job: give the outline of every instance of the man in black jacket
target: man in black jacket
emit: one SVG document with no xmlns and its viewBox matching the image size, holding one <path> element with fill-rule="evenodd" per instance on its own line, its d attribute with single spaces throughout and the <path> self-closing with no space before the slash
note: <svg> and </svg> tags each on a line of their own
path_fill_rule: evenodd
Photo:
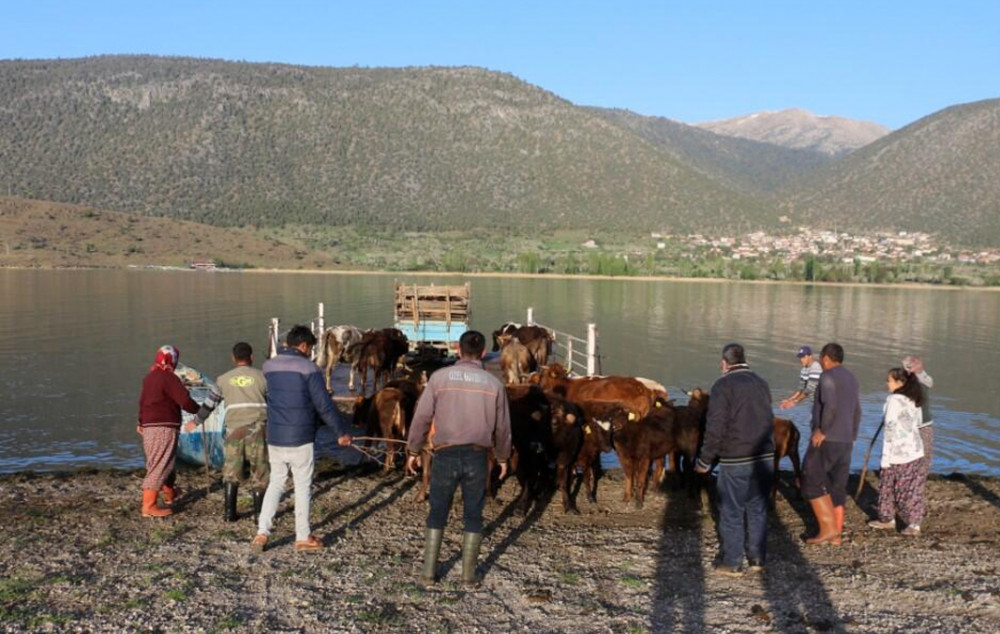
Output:
<svg viewBox="0 0 1000 634">
<path fill-rule="evenodd" d="M 742 565 L 745 554 L 750 569 L 758 570 L 763 567 L 766 551 L 767 501 L 773 476 L 774 428 L 771 394 L 767 382 L 748 368 L 743 347 L 737 343 L 730 343 L 723 348 L 721 361 L 722 377 L 716 381 L 711 390 L 704 441 L 697 460 L 696 471 L 707 474 L 715 462 L 719 463 L 717 486 L 719 505 L 719 533 L 722 549 L 714 568 L 720 573 L 737 576 L 743 573 Z"/>
</svg>

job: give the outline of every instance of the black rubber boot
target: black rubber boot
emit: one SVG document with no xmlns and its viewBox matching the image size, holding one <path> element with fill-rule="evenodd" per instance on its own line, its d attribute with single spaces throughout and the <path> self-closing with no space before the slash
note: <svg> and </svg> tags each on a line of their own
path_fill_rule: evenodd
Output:
<svg viewBox="0 0 1000 634">
<path fill-rule="evenodd" d="M 443 536 L 443 529 L 433 529 L 427 528 L 426 533 L 425 548 L 423 569 L 420 580 L 424 586 L 428 586 L 433 585 L 436 581 L 437 567 Z"/>
<path fill-rule="evenodd" d="M 468 587 L 478 587 L 481 582 L 481 577 L 477 574 L 478 558 L 483 534 L 466 532 L 463 536 L 462 553 L 462 583 Z"/>
<path fill-rule="evenodd" d="M 265 491 L 252 490 L 253 504 L 253 519 L 255 526 L 258 522 L 262 507 Z"/>
<path fill-rule="evenodd" d="M 224 516 L 224 520 L 228 522 L 234 522 L 238 520 L 237 511 L 237 502 L 238 484 L 234 483 L 226 482 L 224 488 L 225 503 Z"/>
</svg>

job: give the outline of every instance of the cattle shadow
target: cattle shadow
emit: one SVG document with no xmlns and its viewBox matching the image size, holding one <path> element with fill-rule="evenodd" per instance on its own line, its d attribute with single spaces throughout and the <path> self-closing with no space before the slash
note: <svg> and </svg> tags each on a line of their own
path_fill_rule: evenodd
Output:
<svg viewBox="0 0 1000 634">
<path fill-rule="evenodd" d="M 705 630 L 704 602 L 705 598 L 705 578 L 702 564 L 701 533 L 701 523 L 705 508 L 701 502 L 701 491 L 693 498 L 685 489 L 673 489 L 666 492 L 666 502 L 660 524 L 661 533 L 657 546 L 656 575 L 649 628 L 650 632 L 700 632 Z"/>
<path fill-rule="evenodd" d="M 943 476 L 943 479 L 954 482 L 959 482 L 968 488 L 971 492 L 979 497 L 986 502 L 999 509 L 1000 509 L 1000 495 L 994 492 L 983 485 L 978 478 L 972 477 L 959 473 L 953 473 Z"/>
<path fill-rule="evenodd" d="M 778 632 L 799 633 L 811 630 L 830 632 L 846 632 L 845 624 L 841 620 L 823 583 L 814 567 L 805 556 L 802 549 L 811 547 L 803 545 L 800 539 L 792 535 L 784 522 L 777 513 L 769 513 L 768 554 L 763 573 L 763 584 L 765 595 L 771 609 L 771 627 Z M 817 546 L 816 548 L 834 548 L 831 546 Z"/>
</svg>

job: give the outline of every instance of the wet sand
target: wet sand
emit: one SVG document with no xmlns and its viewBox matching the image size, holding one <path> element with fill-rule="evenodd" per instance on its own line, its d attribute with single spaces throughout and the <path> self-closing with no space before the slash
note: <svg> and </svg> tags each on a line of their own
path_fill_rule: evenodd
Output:
<svg viewBox="0 0 1000 634">
<path fill-rule="evenodd" d="M 804 547 L 800 540 L 808 513 L 798 494 L 785 483 L 770 521 L 768 561 L 764 571 L 736 579 L 715 575 L 710 566 L 718 547 L 708 495 L 701 504 L 673 491 L 649 494 L 643 511 L 628 510 L 620 501 L 621 483 L 616 472 L 602 478 L 596 507 L 580 499 L 580 515 L 564 515 L 558 500 L 521 518 L 512 509 L 517 486 L 510 480 L 487 510 L 487 526 L 480 566 L 486 577 L 480 590 L 466 591 L 460 587 L 460 519 L 455 513 L 440 557 L 445 576 L 434 590 L 424 591 L 415 582 L 421 565 L 425 505 L 415 499 L 414 479 L 322 464 L 314 481 L 313 530 L 328 547 L 321 553 L 294 553 L 291 498 L 283 500 L 270 549 L 258 557 L 248 550 L 255 529 L 249 517 L 250 497 L 241 498 L 242 517 L 238 523 L 223 523 L 221 483 L 196 470 L 180 473 L 185 492 L 176 515 L 163 521 L 139 517 L 140 471 L 96 471 L 0 475 L 0 631 L 400 632 L 703 632 L 1000 632 L 1000 480 L 957 476 L 933 479 L 929 488 L 929 514 L 919 539 L 869 529 L 863 524 L 875 498 L 871 487 L 847 511 L 848 537 L 842 547 Z"/>
</svg>

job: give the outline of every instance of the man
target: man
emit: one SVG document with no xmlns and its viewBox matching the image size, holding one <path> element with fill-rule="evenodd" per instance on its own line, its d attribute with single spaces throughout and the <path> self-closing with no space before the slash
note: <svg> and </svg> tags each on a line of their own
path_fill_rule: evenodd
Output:
<svg viewBox="0 0 1000 634">
<path fill-rule="evenodd" d="M 819 526 L 818 534 L 805 540 L 809 545 L 822 544 L 840 545 L 847 494 L 846 490 L 853 446 L 858 434 L 861 416 L 858 380 L 843 364 L 844 350 L 838 343 L 828 343 L 821 349 L 820 362 L 823 370 L 815 396 L 812 413 L 810 444 L 804 457 L 801 493 L 809 501 Z"/>
<path fill-rule="evenodd" d="M 224 488 L 224 519 L 228 522 L 237 521 L 237 497 L 239 483 L 246 480 L 245 471 L 249 470 L 253 502 L 254 523 L 258 521 L 270 471 L 269 466 L 266 439 L 267 410 L 265 377 L 261 371 L 253 367 L 253 350 L 249 343 L 237 342 L 232 349 L 232 361 L 235 368 L 217 378 L 217 386 L 213 388 L 197 414 L 197 422 L 191 421 L 184 429 L 189 432 L 205 421 L 222 400 L 226 403 L 223 478 Z"/>
<path fill-rule="evenodd" d="M 719 529 L 721 552 L 714 567 L 717 572 L 733 576 L 741 576 L 744 554 L 751 570 L 763 568 L 766 552 L 767 503 L 773 475 L 773 458 L 774 452 L 772 400 L 767 382 L 751 370 L 746 361 L 744 348 L 739 343 L 730 343 L 723 348 L 721 363 L 722 377 L 715 382 L 711 390 L 703 445 L 696 462 L 696 472 L 708 473 L 716 460 L 720 463 L 717 484 L 719 507 Z"/>
<path fill-rule="evenodd" d="M 475 586 L 481 582 L 476 571 L 482 537 L 483 511 L 486 497 L 487 455 L 491 447 L 500 466 L 500 480 L 505 476 L 511 451 L 511 435 L 507 396 L 504 385 L 484 369 L 481 361 L 485 353 L 485 337 L 477 331 L 467 331 L 459 340 L 460 359 L 453 367 L 440 369 L 432 375 L 417 405 L 409 432 L 407 470 L 414 474 L 433 422 L 434 430 L 434 459 L 431 469 L 430 492 L 430 509 L 426 524 L 425 558 L 421 581 L 425 586 L 435 583 L 437 563 L 446 523 L 456 488 L 461 485 L 464 512 L 464 534 L 462 548 L 462 580 L 466 585 Z"/>
<path fill-rule="evenodd" d="M 310 507 L 310 493 L 314 464 L 314 445 L 317 416 L 337 433 L 341 447 L 349 445 L 352 440 L 347 427 L 326 390 L 324 380 L 318 367 L 309 357 L 317 339 L 307 326 L 295 325 L 286 336 L 286 347 L 275 357 L 264 363 L 263 370 L 267 385 L 267 439 L 271 473 L 258 524 L 258 533 L 252 542 L 252 549 L 260 553 L 266 546 L 271 532 L 272 524 L 289 472 L 293 476 L 296 541 L 294 545 L 295 551 L 319 551 L 324 546 L 310 531 L 309 519 Z"/>
<path fill-rule="evenodd" d="M 798 349 L 797 357 L 801 365 L 800 374 L 800 385 L 798 390 L 780 403 L 780 409 L 787 410 L 804 401 L 813 397 L 822 372 L 822 366 L 814 357 L 811 347 L 803 346 Z"/>
</svg>

